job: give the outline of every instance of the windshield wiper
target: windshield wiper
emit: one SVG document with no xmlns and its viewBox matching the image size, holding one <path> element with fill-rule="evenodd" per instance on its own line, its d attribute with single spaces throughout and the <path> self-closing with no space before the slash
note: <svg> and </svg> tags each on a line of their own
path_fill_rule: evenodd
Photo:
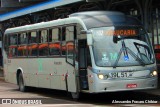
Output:
<svg viewBox="0 0 160 107">
<path fill-rule="evenodd" d="M 122 48 L 120 50 L 118 54 L 118 56 L 113 66 L 113 68 L 116 68 L 117 67 L 118 62 L 123 51 L 125 56 L 126 55 L 128 57 L 128 53 L 143 66 L 145 66 L 145 63 L 143 62 L 144 61 L 137 56 L 132 50 L 129 49 L 128 47 L 125 46 L 125 43 L 124 40 L 122 40 Z M 127 53 L 127 52 L 129 52 Z"/>
</svg>

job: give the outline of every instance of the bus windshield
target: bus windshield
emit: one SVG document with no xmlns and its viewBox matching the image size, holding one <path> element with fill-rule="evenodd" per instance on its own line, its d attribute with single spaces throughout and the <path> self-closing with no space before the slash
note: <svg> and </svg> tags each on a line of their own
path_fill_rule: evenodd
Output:
<svg viewBox="0 0 160 107">
<path fill-rule="evenodd" d="M 120 66 L 118 67 L 127 66 L 139 66 L 139 65 L 143 66 L 145 65 L 154 63 L 155 61 L 152 48 L 151 47 L 151 43 L 150 43 L 148 35 L 144 29 L 140 26 L 112 26 L 110 27 L 93 28 L 89 30 L 93 33 L 93 50 L 95 62 L 97 66 L 104 67 L 108 66 L 113 67 L 115 67 Z"/>
</svg>

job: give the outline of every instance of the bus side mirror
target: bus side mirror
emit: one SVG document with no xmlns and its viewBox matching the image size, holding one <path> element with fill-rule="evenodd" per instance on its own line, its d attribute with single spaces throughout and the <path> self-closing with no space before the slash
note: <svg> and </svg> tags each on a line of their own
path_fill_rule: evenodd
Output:
<svg viewBox="0 0 160 107">
<path fill-rule="evenodd" d="M 118 40 L 118 37 L 117 36 L 113 36 L 113 42 L 117 44 Z"/>
</svg>

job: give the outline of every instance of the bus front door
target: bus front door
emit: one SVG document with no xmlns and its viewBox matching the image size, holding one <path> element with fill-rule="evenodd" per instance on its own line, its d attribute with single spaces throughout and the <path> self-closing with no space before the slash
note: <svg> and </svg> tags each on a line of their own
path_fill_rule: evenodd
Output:
<svg viewBox="0 0 160 107">
<path fill-rule="evenodd" d="M 87 45 L 87 41 L 85 40 L 79 40 L 78 43 L 78 68 L 79 74 L 80 88 L 82 90 L 88 90 L 88 84 L 87 69 L 87 58 L 88 60 L 87 55 L 88 51 L 87 53 L 88 48 Z"/>
</svg>

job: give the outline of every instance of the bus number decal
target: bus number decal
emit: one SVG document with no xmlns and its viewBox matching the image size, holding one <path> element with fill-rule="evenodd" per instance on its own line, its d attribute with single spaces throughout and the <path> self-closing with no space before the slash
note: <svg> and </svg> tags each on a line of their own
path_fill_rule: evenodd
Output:
<svg viewBox="0 0 160 107">
<path fill-rule="evenodd" d="M 62 62 L 54 62 L 55 65 L 62 65 Z"/>
</svg>

